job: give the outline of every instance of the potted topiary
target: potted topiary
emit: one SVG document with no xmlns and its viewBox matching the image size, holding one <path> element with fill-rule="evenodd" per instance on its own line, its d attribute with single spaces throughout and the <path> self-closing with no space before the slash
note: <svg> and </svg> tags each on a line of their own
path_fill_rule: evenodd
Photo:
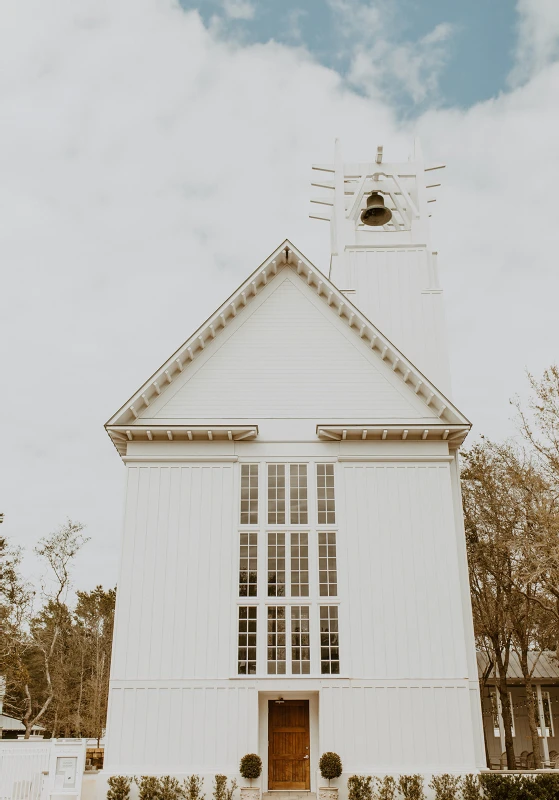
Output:
<svg viewBox="0 0 559 800">
<path fill-rule="evenodd" d="M 319 800 L 336 800 L 338 792 L 338 787 L 331 787 L 330 783 L 331 779 L 338 779 L 342 774 L 342 763 L 339 755 L 332 752 L 326 752 L 321 757 L 319 761 L 319 767 L 320 773 L 323 779 L 328 780 L 328 787 L 319 787 Z"/>
<path fill-rule="evenodd" d="M 239 769 L 241 776 L 245 779 L 250 781 L 250 786 L 241 787 L 241 796 L 242 800 L 260 800 L 260 787 L 252 787 L 252 781 L 260 777 L 262 770 L 262 762 L 260 758 L 257 754 L 246 754 L 241 760 Z"/>
</svg>

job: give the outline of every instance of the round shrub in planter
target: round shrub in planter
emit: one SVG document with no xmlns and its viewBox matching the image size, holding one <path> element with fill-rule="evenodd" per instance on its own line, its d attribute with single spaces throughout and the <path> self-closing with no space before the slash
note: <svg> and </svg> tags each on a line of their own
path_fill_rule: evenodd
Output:
<svg viewBox="0 0 559 800">
<path fill-rule="evenodd" d="M 252 780 L 259 778 L 262 771 L 262 762 L 260 757 L 256 754 L 247 754 L 241 759 L 239 771 L 243 778 L 250 781 L 250 787 L 241 787 L 241 796 L 242 800 L 259 800 L 260 796 L 260 787 L 252 787 Z"/>
<path fill-rule="evenodd" d="M 321 757 L 319 761 L 319 767 L 320 773 L 323 779 L 328 780 L 328 787 L 319 787 L 319 800 L 336 800 L 338 792 L 338 787 L 331 787 L 330 782 L 332 779 L 336 779 L 340 777 L 342 773 L 342 763 L 339 755 L 332 752 L 326 752 Z"/>
</svg>

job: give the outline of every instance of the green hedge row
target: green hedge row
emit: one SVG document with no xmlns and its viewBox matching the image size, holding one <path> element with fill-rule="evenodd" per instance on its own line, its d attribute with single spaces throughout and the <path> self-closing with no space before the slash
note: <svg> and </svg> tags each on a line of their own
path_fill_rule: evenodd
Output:
<svg viewBox="0 0 559 800">
<path fill-rule="evenodd" d="M 135 782 L 139 790 L 139 800 L 205 800 L 206 795 L 202 793 L 203 779 L 197 775 L 193 775 L 180 782 L 174 777 L 170 776 L 157 777 L 153 776 L 132 777 L 124 776 L 112 776 L 108 778 L 107 800 L 129 800 L 131 783 Z M 227 777 L 223 775 L 216 775 L 214 779 L 212 795 L 213 800 L 231 800 L 238 785 L 234 779 L 228 783 Z"/>
<path fill-rule="evenodd" d="M 445 774 L 432 777 L 428 785 L 434 792 L 436 800 L 559 800 L 559 775 L 543 773 L 526 775 L 505 775 L 489 774 L 460 776 Z M 353 775 L 348 780 L 348 800 L 425 800 L 424 778 L 420 775 L 401 776 L 397 779 L 389 776 L 380 778 Z"/>
</svg>

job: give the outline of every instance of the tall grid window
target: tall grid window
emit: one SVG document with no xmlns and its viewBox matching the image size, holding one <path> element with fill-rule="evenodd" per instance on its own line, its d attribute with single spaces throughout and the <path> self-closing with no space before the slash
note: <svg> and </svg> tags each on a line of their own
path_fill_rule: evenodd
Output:
<svg viewBox="0 0 559 800">
<path fill-rule="evenodd" d="M 337 574 L 336 551 L 336 536 L 335 532 L 327 532 L 319 531 L 318 536 L 319 576 L 319 592 L 320 596 L 333 597 L 337 596 Z"/>
<path fill-rule="evenodd" d="M 310 674 L 310 631 L 309 606 L 291 606 L 291 660 L 292 674 Z"/>
<path fill-rule="evenodd" d="M 246 677 L 266 673 L 270 676 L 308 676 L 312 674 L 340 676 L 338 583 L 337 576 L 337 541 L 335 503 L 334 463 L 315 463 L 310 467 L 305 463 L 266 463 L 266 508 L 258 476 L 265 464 L 240 464 L 240 516 L 238 578 L 240 602 L 245 604 L 238 607 L 238 641 L 237 674 Z M 266 654 L 264 663 L 264 641 L 261 642 L 262 664 L 257 656 L 257 625 L 260 612 L 261 639 L 266 625 Z M 266 553 L 266 578 L 261 574 L 258 584 L 259 560 Z M 309 492 L 316 492 L 317 506 L 309 502 Z M 314 653 L 314 643 L 320 639 L 320 650 Z M 313 638 L 311 659 L 311 627 Z"/>
<path fill-rule="evenodd" d="M 244 525 L 254 525 L 258 524 L 258 464 L 241 464 L 241 494 L 240 517 L 240 523 Z"/>
<path fill-rule="evenodd" d="M 284 525 L 286 521 L 286 487 L 285 464 L 268 464 L 268 524 Z"/>
<path fill-rule="evenodd" d="M 320 606 L 320 634 L 321 656 L 321 674 L 339 674 L 340 670 L 339 651 L 338 624 L 338 610 L 337 606 Z"/>
<path fill-rule="evenodd" d="M 291 547 L 290 558 L 290 575 L 291 597 L 309 597 L 309 557 L 308 532 L 292 532 L 290 535 L 290 543 Z"/>
<path fill-rule="evenodd" d="M 239 585 L 239 597 L 257 597 L 257 532 L 240 532 L 240 539 Z"/>
<path fill-rule="evenodd" d="M 290 523 L 293 525 L 304 525 L 308 524 L 308 500 L 307 477 L 307 464 L 290 464 Z"/>
<path fill-rule="evenodd" d="M 268 535 L 268 596 L 281 597 L 285 597 L 286 573 L 286 534 L 282 532 L 275 533 L 271 532 Z"/>
<path fill-rule="evenodd" d="M 238 642 L 238 675 L 252 675 L 256 674 L 256 648 L 257 626 L 257 606 L 240 606 L 239 611 Z"/>
<path fill-rule="evenodd" d="M 325 464 L 317 464 L 317 493 L 318 515 L 318 524 L 335 524 L 335 508 L 334 485 L 334 463 L 327 463 Z"/>
<path fill-rule="evenodd" d="M 268 674 L 286 674 L 286 608 L 283 606 L 268 606 L 267 654 L 267 670 Z"/>
</svg>

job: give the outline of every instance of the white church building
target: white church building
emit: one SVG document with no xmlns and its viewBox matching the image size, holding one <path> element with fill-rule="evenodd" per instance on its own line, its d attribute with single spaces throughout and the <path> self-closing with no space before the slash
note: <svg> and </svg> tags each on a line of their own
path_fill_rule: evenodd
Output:
<svg viewBox="0 0 559 800">
<path fill-rule="evenodd" d="M 461 505 L 457 451 L 471 424 L 452 402 L 442 293 L 429 237 L 429 198 L 440 173 L 425 165 L 418 147 L 408 162 L 386 164 L 380 147 L 371 162 L 343 163 L 338 143 L 334 163 L 314 166 L 314 186 L 323 188 L 312 216 L 330 221 L 332 262 L 322 272 L 289 241 L 284 241 L 105 425 L 126 467 L 126 501 L 111 675 L 105 773 L 237 775 L 240 757 L 254 751 L 263 758 L 262 790 L 317 790 L 320 753 L 335 750 L 344 762 L 344 778 L 353 773 L 473 772 L 486 765 Z"/>
</svg>

